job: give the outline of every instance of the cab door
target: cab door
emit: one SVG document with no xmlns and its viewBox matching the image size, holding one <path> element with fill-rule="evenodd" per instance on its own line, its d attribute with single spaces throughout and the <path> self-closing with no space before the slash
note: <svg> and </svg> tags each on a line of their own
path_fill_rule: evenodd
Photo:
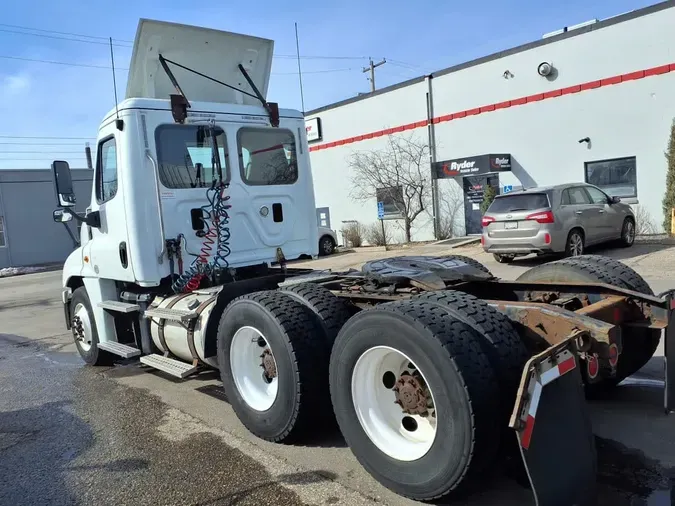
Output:
<svg viewBox="0 0 675 506">
<path fill-rule="evenodd" d="M 115 129 L 114 122 L 100 129 L 97 150 L 91 213 L 98 212 L 100 219 L 100 227 L 90 227 L 91 239 L 87 245 L 89 252 L 89 261 L 84 263 L 90 265 L 97 277 L 116 280 L 134 281 L 132 268 L 129 262 L 126 212 L 124 204 L 124 187 L 120 168 L 122 160 L 119 138 L 121 133 Z"/>
</svg>

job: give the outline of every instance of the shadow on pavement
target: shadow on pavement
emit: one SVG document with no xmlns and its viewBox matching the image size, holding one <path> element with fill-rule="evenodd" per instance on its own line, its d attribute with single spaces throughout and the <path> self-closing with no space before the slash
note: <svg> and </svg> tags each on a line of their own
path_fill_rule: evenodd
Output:
<svg viewBox="0 0 675 506">
<path fill-rule="evenodd" d="M 625 261 L 637 257 L 661 251 L 666 249 L 673 248 L 673 245 L 668 244 L 650 243 L 634 243 L 634 246 L 628 248 L 607 246 L 607 244 L 590 247 L 586 250 L 585 254 L 590 254 L 601 255 L 613 258 L 620 261 Z M 562 254 L 540 255 L 530 255 L 514 259 L 512 265 L 532 267 L 563 258 Z"/>
</svg>

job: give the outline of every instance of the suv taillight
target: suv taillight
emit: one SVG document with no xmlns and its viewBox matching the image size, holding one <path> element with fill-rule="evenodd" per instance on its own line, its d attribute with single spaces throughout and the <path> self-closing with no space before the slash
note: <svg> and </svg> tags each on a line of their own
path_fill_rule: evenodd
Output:
<svg viewBox="0 0 675 506">
<path fill-rule="evenodd" d="M 546 212 L 541 212 L 528 215 L 525 219 L 528 220 L 533 220 L 543 224 L 554 223 L 554 216 L 552 211 L 544 211 Z"/>
<path fill-rule="evenodd" d="M 494 218 L 490 216 L 483 216 L 481 221 L 482 227 L 486 227 L 491 223 L 495 221 L 495 218 Z"/>
</svg>

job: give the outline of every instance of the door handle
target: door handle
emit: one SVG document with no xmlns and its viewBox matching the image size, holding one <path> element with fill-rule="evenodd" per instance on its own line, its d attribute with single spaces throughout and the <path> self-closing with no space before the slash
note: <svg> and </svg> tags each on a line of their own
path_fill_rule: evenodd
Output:
<svg viewBox="0 0 675 506">
<path fill-rule="evenodd" d="M 604 210 L 599 210 L 599 214 L 600 212 L 601 214 L 605 212 Z"/>
<path fill-rule="evenodd" d="M 578 210 L 574 212 L 576 213 L 574 214 L 579 214 L 577 215 L 583 214 L 583 211 Z"/>
</svg>

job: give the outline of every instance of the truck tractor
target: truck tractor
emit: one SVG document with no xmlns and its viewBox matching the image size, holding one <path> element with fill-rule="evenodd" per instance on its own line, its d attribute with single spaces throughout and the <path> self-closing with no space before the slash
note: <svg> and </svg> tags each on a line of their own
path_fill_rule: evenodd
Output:
<svg viewBox="0 0 675 506">
<path fill-rule="evenodd" d="M 313 184 L 303 113 L 266 101 L 274 43 L 270 40 L 228 32 L 142 19 L 137 30 L 125 98 L 103 119 L 98 130 L 91 204 L 82 215 L 73 210 L 76 200 L 67 161 L 52 162 L 58 207 L 53 220 L 80 222 L 80 246 L 64 261 L 62 298 L 66 321 L 83 361 L 92 366 L 134 362 L 186 380 L 207 369 L 218 369 L 227 398 L 241 423 L 258 438 L 283 444 L 301 441 L 335 421 L 358 462 L 379 482 L 399 494 L 417 500 L 451 499 L 479 487 L 499 462 L 515 462 L 525 474 L 538 505 L 567 505 L 592 503 L 597 459 L 585 396 L 602 394 L 645 365 L 663 337 L 669 366 L 674 352 L 673 293 L 656 295 L 636 272 L 612 258 L 590 255 L 550 262 L 530 269 L 513 282 L 496 278 L 484 265 L 466 256 L 403 257 L 367 262 L 361 269 L 338 272 L 294 268 L 289 260 L 319 254 Z M 667 367 L 664 405 L 667 413 L 673 405 L 673 367 Z"/>
</svg>

